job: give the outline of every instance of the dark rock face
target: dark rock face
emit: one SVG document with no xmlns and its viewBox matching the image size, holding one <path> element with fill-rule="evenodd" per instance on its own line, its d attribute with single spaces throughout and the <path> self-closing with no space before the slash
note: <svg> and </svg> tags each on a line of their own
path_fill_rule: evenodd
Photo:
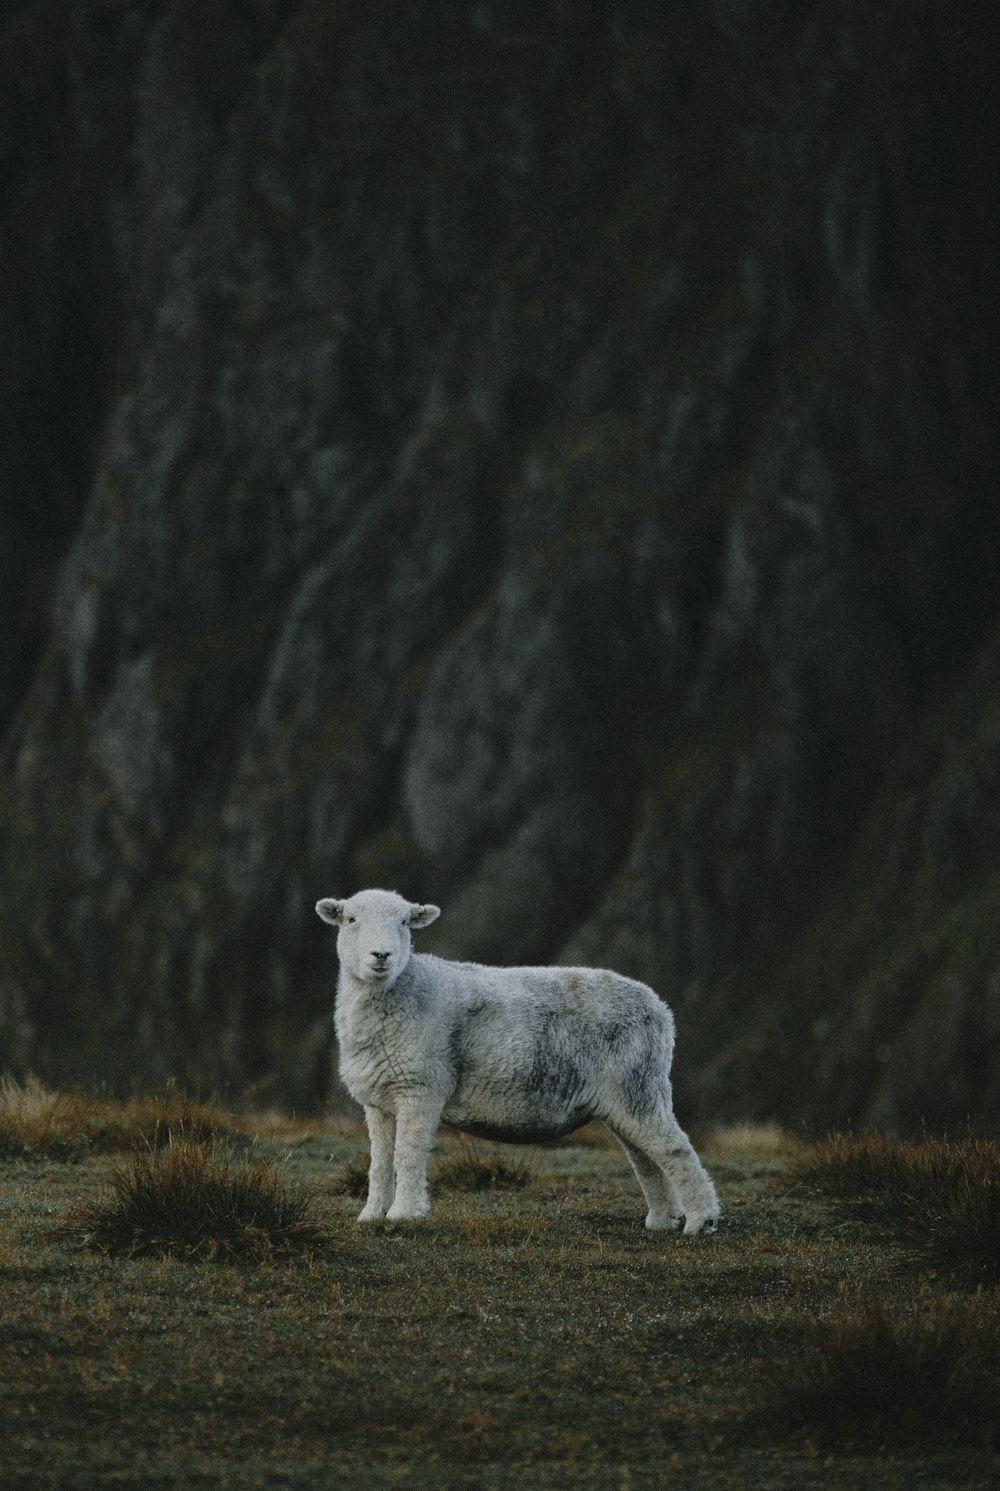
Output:
<svg viewBox="0 0 1000 1491">
<path fill-rule="evenodd" d="M 4 397 L 0 411 L 0 727 L 0 1065 L 66 1076 L 232 1083 L 303 1104 L 325 1090 L 334 948 L 311 911 L 316 897 L 383 883 L 446 908 L 423 946 L 481 960 L 600 962 L 652 981 L 678 1014 L 677 1100 L 685 1122 L 732 1117 L 994 1125 L 1000 1108 L 1000 765 L 996 375 L 997 301 L 989 9 L 831 5 L 696 6 L 463 4 L 442 7 L 28 0 L 3 20 L 3 166 L 12 186 L 0 240 Z"/>
</svg>

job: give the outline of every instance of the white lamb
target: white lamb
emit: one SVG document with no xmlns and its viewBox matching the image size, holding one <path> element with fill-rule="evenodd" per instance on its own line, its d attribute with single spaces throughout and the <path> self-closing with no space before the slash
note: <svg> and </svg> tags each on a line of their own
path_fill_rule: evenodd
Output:
<svg viewBox="0 0 1000 1491">
<path fill-rule="evenodd" d="M 714 1186 L 673 1114 L 669 1076 L 674 1037 L 672 1012 L 647 986 L 606 970 L 564 967 L 496 968 L 411 953 L 411 929 L 426 927 L 441 914 L 435 905 L 413 905 L 392 892 L 367 889 L 346 900 L 326 899 L 317 902 L 318 916 L 337 927 L 340 970 L 335 1018 L 342 1076 L 349 1093 L 364 1106 L 371 1144 L 368 1200 L 358 1220 L 418 1218 L 428 1213 L 427 1163 L 439 1122 L 479 1137 L 514 1142 L 537 1142 L 561 1136 L 596 1118 L 602 1120 L 625 1148 L 648 1203 L 647 1227 L 711 1233 L 717 1226 L 719 1206 Z"/>
</svg>

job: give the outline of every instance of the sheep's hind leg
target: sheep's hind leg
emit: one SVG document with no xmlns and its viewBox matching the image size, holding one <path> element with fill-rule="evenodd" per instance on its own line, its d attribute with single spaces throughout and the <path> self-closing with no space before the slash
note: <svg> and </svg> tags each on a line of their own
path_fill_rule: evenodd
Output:
<svg viewBox="0 0 1000 1491">
<path fill-rule="evenodd" d="M 672 1116 L 648 1147 L 651 1156 L 661 1168 L 668 1185 L 672 1185 L 678 1193 L 685 1217 L 684 1234 L 713 1233 L 718 1225 L 720 1207 L 714 1184 L 701 1163 L 687 1136 Z"/>
<path fill-rule="evenodd" d="M 371 1148 L 367 1202 L 358 1217 L 359 1221 L 377 1220 L 385 1216 L 393 1201 L 394 1180 L 393 1159 L 396 1129 L 396 1121 L 393 1115 L 371 1107 L 366 1106 L 365 1113 Z"/>
<path fill-rule="evenodd" d="M 387 1214 L 389 1220 L 417 1219 L 426 1215 L 430 1209 L 427 1181 L 427 1169 L 430 1152 L 440 1119 L 441 1105 L 430 1107 L 402 1107 L 397 1115 L 395 1154 L 396 1186 L 395 1198 Z"/>
<path fill-rule="evenodd" d="M 648 1207 L 645 1225 L 650 1230 L 677 1230 L 683 1222 L 683 1210 L 676 1189 L 658 1165 L 643 1150 L 616 1134 L 637 1177 Z"/>
<path fill-rule="evenodd" d="M 631 1120 L 620 1129 L 616 1126 L 614 1131 L 630 1153 L 633 1147 L 656 1167 L 661 1174 L 666 1193 L 677 1197 L 680 1211 L 684 1214 L 684 1234 L 713 1233 L 717 1228 L 720 1208 L 714 1185 L 701 1163 L 690 1141 L 672 1114 L 668 1113 L 646 1121 Z M 667 1220 L 657 1220 L 646 1224 L 661 1227 L 671 1225 Z M 637 1168 L 641 1184 L 644 1176 Z"/>
</svg>

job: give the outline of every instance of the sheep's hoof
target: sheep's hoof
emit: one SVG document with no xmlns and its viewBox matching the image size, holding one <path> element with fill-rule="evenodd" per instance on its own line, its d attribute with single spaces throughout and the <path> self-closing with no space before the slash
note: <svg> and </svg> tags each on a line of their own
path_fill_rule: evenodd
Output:
<svg viewBox="0 0 1000 1491">
<path fill-rule="evenodd" d="M 684 1220 L 683 1215 L 669 1216 L 658 1218 L 649 1213 L 645 1220 L 645 1225 L 648 1230 L 678 1230 L 682 1225 Z"/>
<path fill-rule="evenodd" d="M 427 1216 L 430 1209 L 428 1204 L 421 1209 L 408 1209 L 398 1208 L 394 1204 L 385 1215 L 386 1221 L 415 1221 L 420 1220 Z"/>
<path fill-rule="evenodd" d="M 686 1221 L 683 1232 L 687 1235 L 709 1235 L 715 1233 L 718 1227 L 718 1217 L 709 1217 L 701 1220 L 694 1218 Z"/>
<path fill-rule="evenodd" d="M 357 1222 L 366 1222 L 382 1220 L 385 1215 L 385 1211 L 378 1208 L 372 1208 L 367 1205 L 357 1217 Z"/>
</svg>

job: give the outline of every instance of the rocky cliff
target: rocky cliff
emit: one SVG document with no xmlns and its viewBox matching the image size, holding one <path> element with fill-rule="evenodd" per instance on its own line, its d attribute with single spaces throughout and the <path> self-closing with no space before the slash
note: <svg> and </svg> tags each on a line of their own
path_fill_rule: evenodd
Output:
<svg viewBox="0 0 1000 1491">
<path fill-rule="evenodd" d="M 6 646 L 0 659 L 0 1064 L 66 1079 L 179 1077 L 306 1104 L 326 1090 L 333 946 L 311 909 L 317 896 L 385 883 L 446 908 L 423 946 L 474 959 L 603 962 L 653 981 L 679 1017 L 678 1104 L 684 1118 L 995 1126 L 1000 1109 L 1000 697 L 996 207 L 988 5 L 737 4 L 327 4 L 325 0 L 20 0 L 1 21 L 0 144 L 6 187 L 1 249 L 0 603 Z"/>
</svg>

